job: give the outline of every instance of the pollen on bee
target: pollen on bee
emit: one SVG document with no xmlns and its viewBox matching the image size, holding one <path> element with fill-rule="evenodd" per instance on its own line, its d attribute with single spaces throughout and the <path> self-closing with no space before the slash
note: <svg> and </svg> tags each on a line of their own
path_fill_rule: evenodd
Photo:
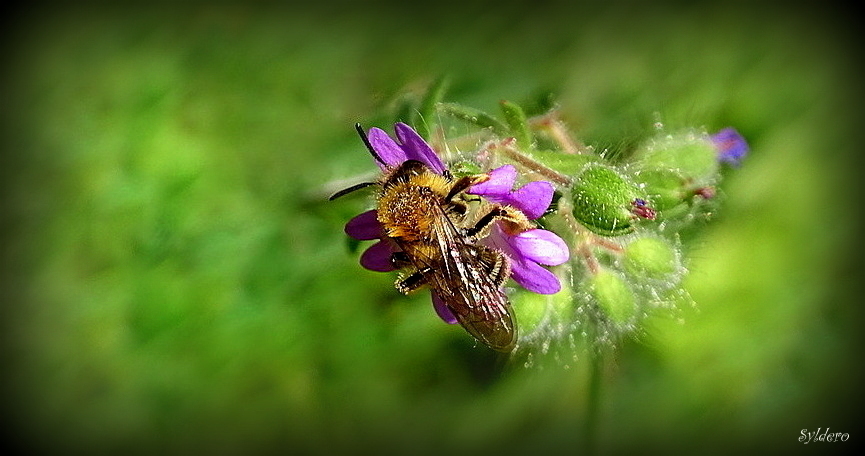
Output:
<svg viewBox="0 0 865 456">
<path fill-rule="evenodd" d="M 378 200 L 378 219 L 384 228 L 385 234 L 390 237 L 399 238 L 409 241 L 430 237 L 434 220 L 431 216 L 439 204 L 439 200 L 447 191 L 448 179 L 436 174 L 427 173 L 414 176 L 407 182 L 396 184 L 383 191 Z"/>
</svg>

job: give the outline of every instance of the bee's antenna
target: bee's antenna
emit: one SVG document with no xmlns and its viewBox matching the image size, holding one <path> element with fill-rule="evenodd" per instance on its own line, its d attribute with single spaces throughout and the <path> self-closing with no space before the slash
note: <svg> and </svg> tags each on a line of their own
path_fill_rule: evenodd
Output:
<svg viewBox="0 0 865 456">
<path fill-rule="evenodd" d="M 352 186 L 348 188 L 341 190 L 329 197 L 329 201 L 332 201 L 340 197 L 353 192 L 367 187 L 372 185 L 376 185 L 378 182 L 364 182 Z"/>
<path fill-rule="evenodd" d="M 385 166 L 389 166 L 378 154 L 372 146 L 370 142 L 366 133 L 360 123 L 356 123 L 355 128 L 365 145 L 375 160 Z"/>
</svg>

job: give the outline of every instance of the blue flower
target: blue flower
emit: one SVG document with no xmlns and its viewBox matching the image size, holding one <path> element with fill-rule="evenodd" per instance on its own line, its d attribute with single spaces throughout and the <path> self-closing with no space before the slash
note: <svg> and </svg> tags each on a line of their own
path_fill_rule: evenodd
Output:
<svg viewBox="0 0 865 456">
<path fill-rule="evenodd" d="M 748 154 L 749 147 L 745 139 L 732 127 L 726 127 L 710 137 L 718 152 L 718 160 L 729 164 L 733 166 L 739 166 L 742 160 Z"/>
</svg>

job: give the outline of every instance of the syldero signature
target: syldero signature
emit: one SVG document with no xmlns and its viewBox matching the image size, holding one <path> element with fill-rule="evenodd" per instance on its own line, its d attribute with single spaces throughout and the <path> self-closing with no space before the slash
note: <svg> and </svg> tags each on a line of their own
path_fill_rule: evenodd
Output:
<svg viewBox="0 0 865 456">
<path fill-rule="evenodd" d="M 806 429 L 802 429 L 798 441 L 807 444 L 811 442 L 846 442 L 849 438 L 849 434 L 845 432 L 839 432 L 831 433 L 829 432 L 830 428 L 828 427 L 824 430 L 818 427 L 817 431 L 810 432 Z"/>
</svg>

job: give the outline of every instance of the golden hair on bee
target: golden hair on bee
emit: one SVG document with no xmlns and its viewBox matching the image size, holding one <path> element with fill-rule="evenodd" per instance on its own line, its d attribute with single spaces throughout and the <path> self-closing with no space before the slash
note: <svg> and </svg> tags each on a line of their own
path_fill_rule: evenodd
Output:
<svg viewBox="0 0 865 456">
<path fill-rule="evenodd" d="M 433 173 L 427 170 L 416 174 L 405 175 L 396 173 L 405 173 L 408 167 L 400 167 L 382 181 L 382 189 L 378 197 L 378 219 L 382 224 L 387 237 L 401 238 L 407 241 L 415 241 L 421 239 L 428 239 L 433 236 L 431 224 L 435 221 L 431 218 L 436 212 L 436 208 L 442 205 L 450 190 L 450 180 L 444 176 Z"/>
</svg>

